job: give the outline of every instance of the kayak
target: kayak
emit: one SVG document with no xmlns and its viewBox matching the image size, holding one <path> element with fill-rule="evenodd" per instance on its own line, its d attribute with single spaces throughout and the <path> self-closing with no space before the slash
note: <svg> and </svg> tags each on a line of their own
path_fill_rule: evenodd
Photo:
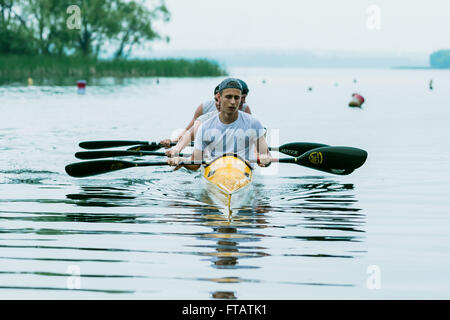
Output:
<svg viewBox="0 0 450 320">
<path fill-rule="evenodd" d="M 209 194 L 221 205 L 230 210 L 242 206 L 250 194 L 251 193 L 249 189 L 252 184 L 253 176 L 253 168 L 239 156 L 235 154 L 225 154 L 209 162 L 203 169 L 202 176 L 206 184 L 206 188 Z"/>
</svg>

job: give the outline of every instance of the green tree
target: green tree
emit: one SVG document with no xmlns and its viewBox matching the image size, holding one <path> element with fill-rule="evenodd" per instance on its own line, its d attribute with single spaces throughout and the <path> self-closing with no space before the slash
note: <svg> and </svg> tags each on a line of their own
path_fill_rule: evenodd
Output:
<svg viewBox="0 0 450 320">
<path fill-rule="evenodd" d="M 81 29 L 79 33 L 77 44 L 77 50 L 82 54 L 86 56 L 91 55 L 97 57 L 108 44 L 110 47 L 117 46 L 114 56 L 117 58 L 123 57 L 131 51 L 132 47 L 162 37 L 152 27 L 152 22 L 160 19 L 167 23 L 170 18 L 170 14 L 167 9 L 163 0 L 152 1 L 153 5 L 151 9 L 147 6 L 147 1 L 102 0 L 84 0 L 81 7 L 82 17 Z"/>
<path fill-rule="evenodd" d="M 80 4 L 81 12 L 81 29 L 77 31 L 73 30 L 77 35 L 74 45 L 77 52 L 85 56 L 98 56 L 107 39 L 113 38 L 119 31 L 119 24 L 118 20 L 120 17 L 117 12 L 117 7 L 116 0 L 82 0 Z"/>
<path fill-rule="evenodd" d="M 21 15 L 21 10 L 25 4 L 25 2 L 20 0 L 0 0 L 0 53 L 25 54 L 32 54 L 36 53 L 33 38 L 33 30 L 28 25 L 26 19 L 23 19 Z"/>
<path fill-rule="evenodd" d="M 66 22 L 66 16 L 65 12 L 71 1 L 69 0 L 28 0 L 26 5 L 23 6 L 23 12 L 32 29 L 34 30 L 34 36 L 32 40 L 35 42 L 40 54 L 49 55 L 54 54 L 63 55 L 70 45 L 71 40 L 73 37 L 67 27 Z"/>
<path fill-rule="evenodd" d="M 170 15 L 163 0 L 156 0 L 150 1 L 152 6 L 147 1 L 141 0 L 136 1 L 122 0 L 0 0 L 0 52 L 5 53 L 39 54 L 48 55 L 69 55 L 76 54 L 84 56 L 98 57 L 102 51 L 108 48 L 114 50 L 116 59 L 127 56 L 135 46 L 144 44 L 163 37 L 153 28 L 153 23 L 158 20 L 169 21 Z M 81 22 L 80 29 L 70 29 L 67 25 L 68 17 L 67 8 L 72 5 L 77 5 L 81 10 Z M 168 37 L 164 38 L 168 41 Z"/>
<path fill-rule="evenodd" d="M 132 1 L 128 2 L 118 1 L 118 11 L 120 14 L 120 31 L 117 37 L 118 43 L 118 47 L 114 55 L 116 59 L 128 56 L 131 53 L 133 46 L 140 45 L 146 42 L 163 38 L 152 26 L 153 21 L 161 20 L 167 23 L 170 19 L 170 14 L 165 5 L 164 1 L 155 4 L 151 10 L 145 6 L 145 1 Z M 169 42 L 169 37 L 165 37 L 165 41 Z"/>
</svg>

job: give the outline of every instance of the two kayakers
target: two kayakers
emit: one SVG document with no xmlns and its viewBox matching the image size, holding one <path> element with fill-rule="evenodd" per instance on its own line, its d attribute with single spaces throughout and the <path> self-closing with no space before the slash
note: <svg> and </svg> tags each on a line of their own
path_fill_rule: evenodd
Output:
<svg viewBox="0 0 450 320">
<path fill-rule="evenodd" d="M 171 147 L 171 143 L 177 142 L 178 144 L 177 147 L 166 153 L 171 156 L 176 154 L 175 151 L 181 152 L 181 151 L 188 143 L 192 141 L 195 135 L 195 132 L 191 130 L 198 119 L 203 116 L 204 117 L 199 120 L 204 121 L 214 114 L 219 110 L 218 96 L 219 84 L 214 90 L 214 99 L 205 102 L 199 105 L 195 111 L 194 115 L 192 119 L 187 126 L 177 138 L 173 140 L 169 139 L 165 139 L 160 141 L 161 145 L 167 148 Z M 237 79 L 243 88 L 241 97 L 241 101 L 239 106 L 239 110 L 251 114 L 250 108 L 246 102 L 246 98 L 249 92 L 249 89 L 246 83 L 242 79 Z M 182 145 L 178 142 L 184 137 L 186 141 L 189 137 L 191 135 L 192 139 Z"/>
<path fill-rule="evenodd" d="M 264 136 L 265 130 L 260 121 L 249 114 L 239 110 L 244 89 L 240 81 L 235 78 L 227 78 L 219 84 L 217 96 L 220 110 L 220 112 L 199 125 L 195 136 L 193 153 L 191 158 L 184 158 L 178 157 L 168 158 L 168 164 L 174 166 L 178 169 L 180 167 L 179 163 L 189 161 L 201 161 L 207 158 L 214 158 L 226 153 L 233 153 L 238 155 L 245 160 L 250 160 L 250 155 L 253 155 L 252 149 L 255 148 L 258 159 L 258 165 L 262 167 L 269 166 L 272 160 L 267 143 Z M 190 170 L 197 170 L 201 165 L 183 165 Z"/>
</svg>

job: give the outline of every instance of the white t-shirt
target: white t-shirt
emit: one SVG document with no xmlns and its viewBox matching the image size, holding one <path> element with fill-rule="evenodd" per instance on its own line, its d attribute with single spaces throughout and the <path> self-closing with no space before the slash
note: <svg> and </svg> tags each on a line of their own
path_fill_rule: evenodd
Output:
<svg viewBox="0 0 450 320">
<path fill-rule="evenodd" d="M 255 118 L 251 115 L 238 110 L 238 119 L 230 124 L 223 124 L 220 120 L 218 114 L 203 122 L 198 129 L 194 142 L 194 148 L 203 152 L 204 158 L 215 158 L 226 153 L 235 153 L 248 161 L 253 153 L 253 149 L 257 140 L 263 136 L 265 131 L 260 121 Z"/>
<path fill-rule="evenodd" d="M 209 100 L 211 101 L 207 101 L 202 104 L 202 115 L 204 115 L 206 114 L 217 110 L 215 103 L 215 100 Z"/>
<path fill-rule="evenodd" d="M 197 118 L 196 121 L 200 121 L 202 123 L 214 116 L 219 114 L 219 111 L 215 110 L 217 111 L 213 111 L 202 115 Z"/>
</svg>

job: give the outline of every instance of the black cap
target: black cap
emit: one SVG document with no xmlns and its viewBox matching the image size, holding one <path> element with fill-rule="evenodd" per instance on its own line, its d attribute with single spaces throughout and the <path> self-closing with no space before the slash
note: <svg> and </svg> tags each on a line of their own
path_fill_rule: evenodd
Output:
<svg viewBox="0 0 450 320">
<path fill-rule="evenodd" d="M 214 90 L 214 95 L 216 95 L 219 91 L 219 85 L 217 85 Z"/>
<path fill-rule="evenodd" d="M 228 78 L 224 80 L 219 84 L 219 91 L 221 94 L 223 90 L 226 89 L 230 88 L 235 89 L 239 89 L 242 93 L 243 89 L 242 86 L 239 80 L 235 78 Z"/>
<path fill-rule="evenodd" d="M 247 85 L 243 80 L 239 79 L 238 80 L 240 83 L 243 89 L 242 90 L 242 94 L 248 94 L 249 90 L 249 89 Z"/>
</svg>

